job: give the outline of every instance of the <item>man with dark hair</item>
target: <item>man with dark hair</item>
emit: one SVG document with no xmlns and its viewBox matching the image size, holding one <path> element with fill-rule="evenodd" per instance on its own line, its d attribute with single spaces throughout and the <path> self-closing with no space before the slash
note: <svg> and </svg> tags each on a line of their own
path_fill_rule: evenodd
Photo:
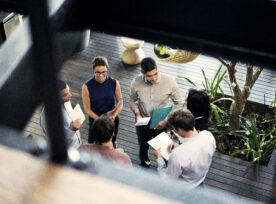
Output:
<svg viewBox="0 0 276 204">
<path fill-rule="evenodd" d="M 140 117 L 150 117 L 154 108 L 170 106 L 170 99 L 172 99 L 174 105 L 181 106 L 182 102 L 181 94 L 177 84 L 174 78 L 165 74 L 159 72 L 155 60 L 149 57 L 143 59 L 141 63 L 141 74 L 133 79 L 131 86 L 131 90 L 129 99 L 130 107 L 135 115 L 136 122 Z M 166 125 L 166 121 L 164 120 L 158 123 L 154 129 L 149 128 L 150 124 L 145 126 L 136 126 L 136 132 L 138 136 L 138 140 L 140 148 L 139 151 L 139 155 L 141 162 L 141 166 L 146 167 L 150 167 L 150 161 L 148 157 L 148 150 L 149 146 L 147 142 L 153 137 L 161 133 Z"/>
<path fill-rule="evenodd" d="M 193 188 L 199 186 L 204 180 L 207 174 L 212 161 L 212 158 L 216 148 L 216 143 L 214 137 L 211 132 L 205 130 L 200 132 L 197 131 L 194 126 L 195 120 L 193 114 L 187 109 L 180 109 L 171 113 L 168 117 L 168 123 L 175 129 L 174 132 L 181 144 L 180 145 L 173 143 L 169 149 L 173 149 L 170 155 L 167 168 L 166 169 L 166 164 L 161 155 L 160 150 L 156 150 L 153 152 L 157 159 L 158 171 L 161 175 L 165 175 L 176 179 L 180 179 L 188 187 Z"/>
<path fill-rule="evenodd" d="M 95 137 L 95 143 L 91 144 L 81 144 L 80 149 L 86 150 L 92 152 L 96 152 L 100 154 L 103 158 L 108 160 L 117 162 L 121 162 L 129 166 L 133 166 L 132 165 L 130 158 L 127 154 L 123 152 L 118 149 L 114 149 L 113 145 L 112 144 L 112 137 L 114 136 L 115 132 L 115 127 L 114 123 L 111 119 L 107 114 L 103 114 L 95 120 L 92 126 L 91 130 L 93 134 Z"/>
<path fill-rule="evenodd" d="M 79 130 L 81 125 L 79 120 L 72 121 L 72 120 L 69 116 L 70 112 L 73 110 L 72 107 L 70 100 L 72 95 L 71 95 L 69 87 L 64 81 L 58 80 L 57 82 L 59 93 L 60 93 L 61 109 L 63 117 L 63 125 L 68 145 L 73 147 L 78 148 L 81 143 L 81 139 Z M 40 115 L 40 126 L 43 132 L 46 136 L 48 136 L 48 132 L 46 124 L 45 108 L 43 107 L 42 111 Z"/>
</svg>

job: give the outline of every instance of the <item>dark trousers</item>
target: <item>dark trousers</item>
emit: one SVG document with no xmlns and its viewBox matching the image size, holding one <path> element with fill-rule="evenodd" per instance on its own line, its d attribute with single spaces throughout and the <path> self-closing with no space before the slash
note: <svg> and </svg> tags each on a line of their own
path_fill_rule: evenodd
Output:
<svg viewBox="0 0 276 204">
<path fill-rule="evenodd" d="M 95 120 L 89 117 L 89 126 L 88 139 L 88 143 L 94 143 L 95 139 L 95 137 L 92 133 L 92 126 L 94 121 Z M 112 139 L 113 144 L 116 140 L 118 131 L 119 123 L 119 118 L 120 117 L 116 116 L 114 121 L 115 127 L 115 134 Z"/>
<path fill-rule="evenodd" d="M 139 149 L 139 156 L 141 163 L 141 164 L 145 162 L 143 161 L 149 160 L 148 156 L 148 152 L 149 146 L 147 142 L 154 137 L 161 133 L 164 130 L 159 130 L 149 129 L 150 124 L 146 126 L 136 126 L 136 132 L 138 137 Z"/>
</svg>

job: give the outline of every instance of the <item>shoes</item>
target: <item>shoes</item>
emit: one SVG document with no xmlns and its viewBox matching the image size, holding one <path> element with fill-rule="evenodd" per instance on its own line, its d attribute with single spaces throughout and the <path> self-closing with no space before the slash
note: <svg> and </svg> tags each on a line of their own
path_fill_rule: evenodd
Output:
<svg viewBox="0 0 276 204">
<path fill-rule="evenodd" d="M 150 167 L 151 163 L 149 160 L 145 160 L 141 161 L 141 162 L 140 166 L 148 168 Z"/>
</svg>

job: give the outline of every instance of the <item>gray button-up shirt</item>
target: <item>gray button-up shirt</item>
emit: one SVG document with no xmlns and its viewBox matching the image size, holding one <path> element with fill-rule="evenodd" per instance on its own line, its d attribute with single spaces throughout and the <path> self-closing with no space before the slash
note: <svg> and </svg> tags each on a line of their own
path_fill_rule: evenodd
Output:
<svg viewBox="0 0 276 204">
<path fill-rule="evenodd" d="M 174 104 L 180 107 L 182 106 L 182 99 L 180 91 L 175 79 L 168 75 L 158 72 L 158 81 L 154 84 L 148 83 L 145 78 L 142 74 L 134 78 L 131 84 L 131 89 L 130 93 L 129 102 L 131 110 L 135 113 L 140 113 L 142 117 L 146 117 L 150 116 L 154 108 L 161 107 L 170 106 L 170 97 Z"/>
</svg>

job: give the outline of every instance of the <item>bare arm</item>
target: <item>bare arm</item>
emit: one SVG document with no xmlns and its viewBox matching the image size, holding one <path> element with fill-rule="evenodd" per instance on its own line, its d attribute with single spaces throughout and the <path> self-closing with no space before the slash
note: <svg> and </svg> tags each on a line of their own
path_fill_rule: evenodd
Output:
<svg viewBox="0 0 276 204">
<path fill-rule="evenodd" d="M 94 113 L 91 109 L 90 98 L 89 92 L 87 86 L 84 84 L 82 87 L 82 96 L 83 106 L 86 114 L 93 119 L 97 119 L 99 116 Z"/>
<path fill-rule="evenodd" d="M 115 112 L 113 116 L 113 119 L 120 113 L 123 107 L 123 100 L 121 91 L 119 82 L 116 80 L 116 87 L 115 94 L 116 102 L 118 103 L 117 106 L 119 107 L 117 107 Z"/>
<path fill-rule="evenodd" d="M 135 104 L 136 98 L 136 94 L 134 88 L 134 81 L 132 81 L 131 85 L 131 89 L 129 98 L 129 102 L 130 108 L 133 112 L 135 115 L 135 117 L 136 123 L 138 119 L 141 118 L 141 113 L 140 115 L 139 109 L 136 103 Z"/>
</svg>

